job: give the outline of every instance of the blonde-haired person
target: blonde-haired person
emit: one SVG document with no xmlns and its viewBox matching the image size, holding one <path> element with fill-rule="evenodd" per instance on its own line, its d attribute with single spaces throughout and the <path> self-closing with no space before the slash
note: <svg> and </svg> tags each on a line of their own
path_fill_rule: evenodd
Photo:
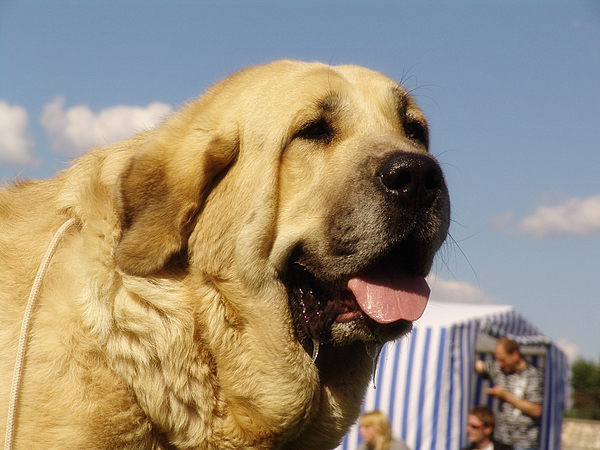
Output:
<svg viewBox="0 0 600 450">
<path fill-rule="evenodd" d="M 360 432 L 363 442 L 356 450 L 411 450 L 403 441 L 392 438 L 391 431 L 391 427 L 387 416 L 381 411 L 376 410 L 371 412 L 366 413 L 359 418 Z"/>
</svg>

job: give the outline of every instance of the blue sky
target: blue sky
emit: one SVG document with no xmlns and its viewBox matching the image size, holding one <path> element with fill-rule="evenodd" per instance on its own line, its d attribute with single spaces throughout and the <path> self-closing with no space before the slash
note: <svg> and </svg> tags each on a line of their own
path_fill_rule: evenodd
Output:
<svg viewBox="0 0 600 450">
<path fill-rule="evenodd" d="M 201 93 L 211 84 L 242 67 L 282 58 L 365 65 L 404 82 L 427 114 L 432 131 L 432 152 L 442 162 L 451 192 L 453 220 L 450 239 L 438 256 L 432 281 L 432 299 L 511 304 L 570 354 L 596 359 L 600 356 L 600 79 L 600 1 L 578 1 L 324 1 L 57 1 L 1 0 L 0 5 L 0 178 L 49 177 L 91 146 L 112 142 L 154 124 L 160 117 Z"/>
</svg>

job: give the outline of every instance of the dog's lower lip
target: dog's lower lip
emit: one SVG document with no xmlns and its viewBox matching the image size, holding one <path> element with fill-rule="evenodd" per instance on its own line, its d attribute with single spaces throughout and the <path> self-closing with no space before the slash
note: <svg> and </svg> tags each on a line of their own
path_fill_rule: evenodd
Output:
<svg viewBox="0 0 600 450">
<path fill-rule="evenodd" d="M 342 313 L 337 316 L 335 321 L 339 323 L 345 323 L 350 322 L 357 319 L 362 316 L 362 312 L 360 311 L 352 311 L 350 312 Z"/>
<path fill-rule="evenodd" d="M 297 324 L 303 330 L 302 334 L 311 339 L 323 340 L 329 338 L 331 327 L 334 323 L 347 323 L 360 318 L 362 313 L 351 291 L 343 288 L 344 283 L 339 283 L 337 288 L 320 281 L 315 277 L 302 265 L 295 263 L 290 273 L 289 288 L 298 318 Z"/>
</svg>

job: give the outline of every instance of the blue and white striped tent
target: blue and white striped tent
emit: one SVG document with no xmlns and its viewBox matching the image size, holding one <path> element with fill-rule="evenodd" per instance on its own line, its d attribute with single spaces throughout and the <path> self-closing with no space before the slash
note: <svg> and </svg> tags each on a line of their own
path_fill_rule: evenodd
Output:
<svg viewBox="0 0 600 450">
<path fill-rule="evenodd" d="M 493 406 L 494 399 L 486 396 L 482 391 L 490 383 L 474 373 L 474 360 L 491 358 L 496 338 L 505 335 L 519 342 L 524 356 L 544 373 L 544 411 L 542 416 L 541 449 L 559 450 L 568 366 L 565 355 L 546 337 L 511 306 L 461 303 L 430 302 L 423 317 L 416 322 L 412 334 L 398 341 L 386 344 L 382 350 L 378 367 L 364 402 L 363 411 L 378 409 L 388 413 L 394 436 L 402 439 L 414 450 L 457 450 L 467 444 L 465 426 L 469 408 L 478 404 Z M 358 426 L 354 425 L 337 450 L 354 450 L 360 442 Z"/>
</svg>

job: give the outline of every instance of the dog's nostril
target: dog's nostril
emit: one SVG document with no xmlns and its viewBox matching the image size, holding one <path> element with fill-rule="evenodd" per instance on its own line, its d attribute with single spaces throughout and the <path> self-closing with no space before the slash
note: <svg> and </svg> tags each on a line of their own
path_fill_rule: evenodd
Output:
<svg viewBox="0 0 600 450">
<path fill-rule="evenodd" d="M 432 199 L 443 186 L 443 176 L 440 166 L 430 157 L 425 155 L 413 154 L 396 155 L 384 163 L 380 170 L 379 175 L 383 183 L 388 189 L 415 199 L 424 200 Z"/>
</svg>

